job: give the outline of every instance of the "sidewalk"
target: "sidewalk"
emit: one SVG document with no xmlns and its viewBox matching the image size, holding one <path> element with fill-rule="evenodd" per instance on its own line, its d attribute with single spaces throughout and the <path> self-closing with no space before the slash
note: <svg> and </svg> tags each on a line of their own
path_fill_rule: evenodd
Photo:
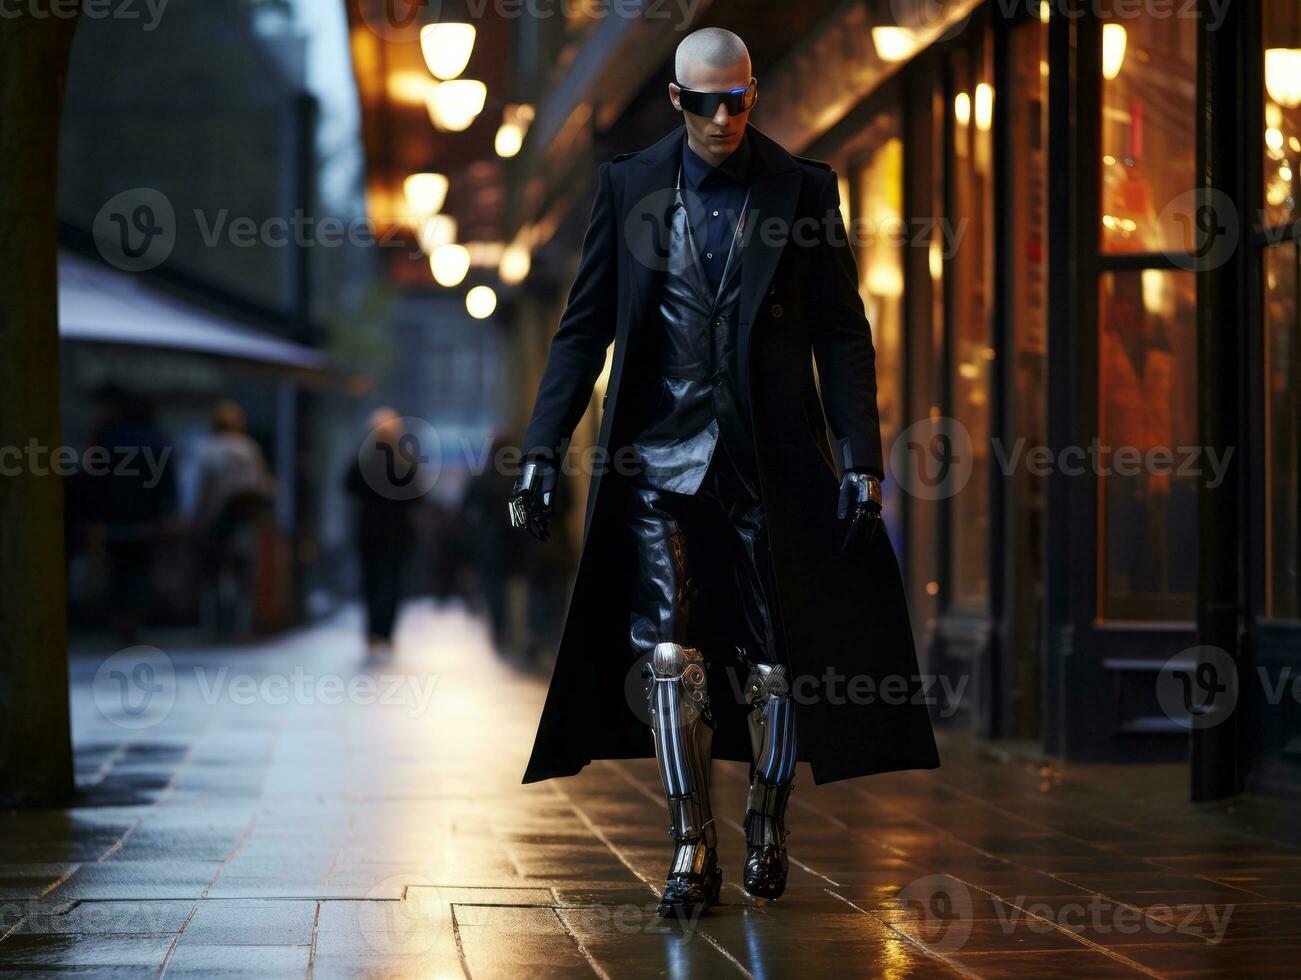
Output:
<svg viewBox="0 0 1301 980">
<path fill-rule="evenodd" d="M 367 668 L 352 618 L 239 650 L 131 651 L 103 665 L 100 657 L 73 658 L 73 707 L 80 799 L 73 809 L 0 815 L 0 971 L 57 971 L 97 976 L 549 976 L 1051 976 L 1296 975 L 1301 954 L 1301 808 L 1250 796 L 1211 806 L 1186 803 L 1186 767 L 1102 767 L 999 763 L 962 735 L 942 739 L 940 771 L 894 774 L 815 788 L 802 766 L 790 816 L 792 876 L 786 897 L 765 906 L 740 890 L 745 768 L 728 762 L 715 765 L 725 906 L 694 922 L 670 925 L 653 914 L 671 846 L 653 762 L 597 762 L 576 778 L 519 785 L 546 686 L 494 658 L 481 624 L 454 608 L 413 605 L 403 618 L 395 660 Z"/>
</svg>

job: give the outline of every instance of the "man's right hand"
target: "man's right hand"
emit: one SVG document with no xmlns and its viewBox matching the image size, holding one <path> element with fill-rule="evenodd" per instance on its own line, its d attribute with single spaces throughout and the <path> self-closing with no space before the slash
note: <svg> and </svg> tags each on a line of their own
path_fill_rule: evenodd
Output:
<svg viewBox="0 0 1301 980">
<path fill-rule="evenodd" d="M 556 472 L 552 464 L 542 461 L 527 461 L 523 465 L 509 499 L 508 509 L 511 526 L 517 529 L 526 529 L 542 542 L 549 539 L 548 520 L 553 510 L 552 499 L 556 481 Z"/>
</svg>

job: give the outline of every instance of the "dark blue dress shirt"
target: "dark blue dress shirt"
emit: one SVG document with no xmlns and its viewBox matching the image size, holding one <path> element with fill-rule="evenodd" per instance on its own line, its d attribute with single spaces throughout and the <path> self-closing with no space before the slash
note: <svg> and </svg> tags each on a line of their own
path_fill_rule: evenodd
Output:
<svg viewBox="0 0 1301 980">
<path fill-rule="evenodd" d="M 725 266 L 728 253 L 746 197 L 750 174 L 750 147 L 747 135 L 743 135 L 737 149 L 716 167 L 699 157 L 684 138 L 682 159 L 683 183 L 688 215 L 701 262 L 712 289 L 716 294 Z"/>
</svg>

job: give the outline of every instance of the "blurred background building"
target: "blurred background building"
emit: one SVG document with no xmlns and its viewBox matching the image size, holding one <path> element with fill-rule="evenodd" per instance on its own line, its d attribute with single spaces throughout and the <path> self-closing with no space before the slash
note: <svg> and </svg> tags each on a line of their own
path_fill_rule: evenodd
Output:
<svg viewBox="0 0 1301 980">
<path fill-rule="evenodd" d="M 1066 759 L 1132 761 L 1190 758 L 1195 796 L 1243 786 L 1291 794 L 1301 787 L 1301 719 L 1292 698 L 1271 698 L 1259 677 L 1289 678 L 1301 664 L 1298 547 L 1297 175 L 1301 141 L 1301 14 L 1290 0 L 1250 0 L 1202 15 L 1080 4 L 816 2 L 775 7 L 719 0 L 701 5 L 691 27 L 723 25 L 747 39 L 761 88 L 752 122 L 792 150 L 835 165 L 877 350 L 883 435 L 897 469 L 910 427 L 945 418 L 970 446 L 971 472 L 960 492 L 933 500 L 886 480 L 888 526 L 902 562 L 926 669 L 968 683 L 954 722 L 988 738 L 1030 739 Z M 532 126 L 508 170 L 506 241 L 526 243 L 532 268 L 511 302 L 513 424 L 522 425 L 574 270 L 600 160 L 648 145 L 679 122 L 664 95 L 681 26 L 647 16 L 515 22 L 517 85 L 534 101 Z M 1198 644 L 1215 644 L 1237 659 L 1242 701 L 1232 723 L 1193 734 L 1158 703 L 1157 672 L 1173 658 L 1196 670 Z M 1084 455 L 1093 447 L 1175 450 L 1174 472 L 1126 475 L 1103 453 L 1097 474 Z M 596 440 L 603 376 L 575 443 Z M 1046 447 L 1049 466 L 1026 463 L 1034 447 Z M 1226 463 L 1218 480 L 1206 452 Z"/>
</svg>

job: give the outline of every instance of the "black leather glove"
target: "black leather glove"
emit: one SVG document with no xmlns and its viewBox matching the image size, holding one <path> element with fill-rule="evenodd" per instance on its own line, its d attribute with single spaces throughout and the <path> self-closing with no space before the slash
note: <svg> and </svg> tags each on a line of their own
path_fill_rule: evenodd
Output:
<svg viewBox="0 0 1301 980">
<path fill-rule="evenodd" d="M 839 493 L 837 518 L 848 523 L 841 549 L 847 551 L 870 543 L 881 525 L 882 496 L 879 480 L 870 474 L 859 470 L 848 470 L 843 476 Z"/>
<path fill-rule="evenodd" d="M 545 461 L 525 461 L 509 498 L 508 509 L 511 526 L 517 529 L 526 529 L 541 541 L 546 541 L 550 536 L 547 524 L 553 509 L 552 499 L 557 477 L 554 467 Z"/>
</svg>

